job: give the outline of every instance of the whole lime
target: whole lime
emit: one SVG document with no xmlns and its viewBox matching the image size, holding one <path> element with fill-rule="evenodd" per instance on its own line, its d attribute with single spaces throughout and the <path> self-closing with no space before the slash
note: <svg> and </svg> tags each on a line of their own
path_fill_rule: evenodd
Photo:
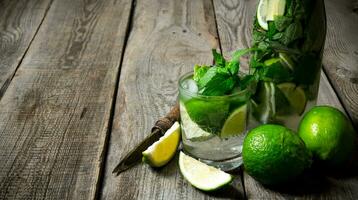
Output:
<svg viewBox="0 0 358 200">
<path fill-rule="evenodd" d="M 299 135 L 305 143 L 307 147 L 313 154 L 314 158 L 324 161 L 332 166 L 340 166 L 352 156 L 354 145 L 354 136 L 355 138 L 354 130 L 350 122 L 342 112 L 335 108 L 328 106 L 316 106 L 306 113 L 300 123 L 298 131 Z"/>
<path fill-rule="evenodd" d="M 280 184 L 293 179 L 302 173 L 307 168 L 310 166 L 312 161 L 310 152 L 306 148 L 304 142 L 292 131 L 284 126 L 268 124 L 266 125 L 262 125 L 251 130 L 248 134 L 244 141 L 243 148 L 243 161 L 246 172 L 261 183 L 267 185 L 273 185 Z"/>
</svg>

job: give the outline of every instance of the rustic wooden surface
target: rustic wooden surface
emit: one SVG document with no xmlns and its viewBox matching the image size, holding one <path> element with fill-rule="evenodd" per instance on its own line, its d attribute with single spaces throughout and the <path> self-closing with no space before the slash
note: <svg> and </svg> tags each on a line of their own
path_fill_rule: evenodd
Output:
<svg viewBox="0 0 358 200">
<path fill-rule="evenodd" d="M 255 10 L 256 0 L 175 0 L 171 1 L 157 0 L 26 0 L 0 0 L 0 199 L 218 199 L 327 199 L 358 199 L 358 173 L 349 173 L 345 176 L 308 176 L 292 187 L 277 189 L 265 188 L 245 173 L 241 179 L 239 173 L 231 187 L 212 193 L 203 193 L 190 186 L 181 176 L 177 167 L 177 157 L 161 170 L 154 170 L 146 165 L 140 164 L 116 177 L 111 172 L 121 157 L 145 136 L 157 118 L 164 115 L 175 102 L 178 93 L 177 84 L 179 76 L 191 70 L 194 64 L 210 64 L 212 60 L 210 48 L 220 49 L 227 58 L 234 49 L 250 46 L 251 26 Z M 332 105 L 347 113 L 357 128 L 358 108 L 357 86 L 358 82 L 358 44 L 356 40 L 358 33 L 358 16 L 352 0 L 326 0 L 328 29 L 318 103 Z"/>
<path fill-rule="evenodd" d="M 107 134 L 116 82 L 128 19 L 131 5 L 131 1 L 84 1 L 62 0 L 53 2 L 48 13 L 18 70 L 0 102 L 0 199 L 93 199 L 98 193 L 102 164 L 104 159 Z"/>
<path fill-rule="evenodd" d="M 329 1 L 325 0 L 327 16 L 327 36 L 324 54 L 324 58 L 323 62 L 325 71 L 327 74 L 329 79 L 336 91 L 338 96 L 352 120 L 357 131 L 358 129 L 358 42 L 357 38 L 358 32 L 358 15 L 357 6 L 358 4 L 356 0 L 331 0 Z"/>
<path fill-rule="evenodd" d="M 17 68 L 25 54 L 37 31 L 46 13 L 51 1 L 49 0 L 34 0 L 30 1 L 26 0 L 21 0 L 17 1 L 11 0 L 0 1 L 0 73 L 0 100 L 11 81 Z"/>
</svg>

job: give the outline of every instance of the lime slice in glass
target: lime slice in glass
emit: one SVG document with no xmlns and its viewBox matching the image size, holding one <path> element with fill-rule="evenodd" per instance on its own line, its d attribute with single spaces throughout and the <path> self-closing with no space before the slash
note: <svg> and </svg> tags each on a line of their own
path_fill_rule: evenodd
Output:
<svg viewBox="0 0 358 200">
<path fill-rule="evenodd" d="M 271 82 L 261 82 L 259 86 L 257 94 L 254 97 L 255 106 L 253 106 L 253 114 L 257 120 L 261 122 L 262 123 L 268 123 L 273 117 L 276 113 L 275 94 L 275 84 Z"/>
<path fill-rule="evenodd" d="M 229 106 L 230 106 L 228 102 L 223 100 L 218 100 L 208 99 L 210 100 L 192 98 L 192 99 L 184 103 L 186 109 L 189 116 L 191 120 L 198 124 L 200 128 L 211 133 L 217 134 L 220 132 L 223 125 L 228 115 L 229 111 Z"/>
<path fill-rule="evenodd" d="M 296 86 L 296 84 L 289 82 L 285 83 L 282 83 L 277 85 L 278 88 L 282 91 L 285 96 L 296 113 L 300 115 L 304 112 L 307 100 L 306 101 L 306 96 L 304 91 L 300 86 Z"/>
<path fill-rule="evenodd" d="M 293 71 L 294 69 L 294 63 L 292 59 L 285 53 L 280 52 L 279 55 L 279 57 L 284 65 L 285 66 L 286 66 L 291 70 Z"/>
<path fill-rule="evenodd" d="M 180 172 L 189 183 L 195 187 L 201 190 L 206 191 L 212 191 L 220 188 L 231 183 L 233 179 L 233 176 L 218 169 L 201 162 L 187 155 L 180 151 L 179 160 L 179 164 Z"/>
<path fill-rule="evenodd" d="M 284 15 L 286 3 L 286 0 L 260 0 L 257 10 L 257 19 L 259 24 L 264 30 L 268 30 L 268 21 L 274 21 L 275 17 Z"/>
<path fill-rule="evenodd" d="M 244 133 L 246 129 L 247 119 L 247 115 L 248 107 L 246 103 L 245 105 L 243 105 L 232 112 L 225 122 L 220 135 L 221 138 L 226 138 L 242 134 Z"/>
<path fill-rule="evenodd" d="M 268 30 L 268 24 L 266 20 L 267 15 L 267 11 L 269 0 L 260 0 L 259 5 L 258 3 L 257 14 L 257 19 L 259 24 L 264 30 Z"/>
<path fill-rule="evenodd" d="M 175 122 L 170 129 L 168 129 L 164 135 L 158 141 L 154 143 L 150 146 L 143 152 L 142 153 L 143 157 L 142 160 L 150 165 L 150 166 L 155 167 L 159 167 L 163 166 L 169 162 L 175 154 L 179 144 L 180 140 L 180 126 L 178 122 Z"/>
<path fill-rule="evenodd" d="M 286 0 L 271 0 L 267 1 L 269 2 L 267 9 L 267 14 L 266 21 L 274 21 L 275 17 L 284 15 L 285 10 Z"/>
<path fill-rule="evenodd" d="M 185 138 L 192 141 L 203 141 L 208 139 L 214 136 L 214 135 L 210 133 L 205 131 L 202 129 L 193 121 L 191 119 L 187 112 L 183 103 L 180 103 L 180 109 L 181 121 L 181 125 L 183 132 Z"/>
</svg>

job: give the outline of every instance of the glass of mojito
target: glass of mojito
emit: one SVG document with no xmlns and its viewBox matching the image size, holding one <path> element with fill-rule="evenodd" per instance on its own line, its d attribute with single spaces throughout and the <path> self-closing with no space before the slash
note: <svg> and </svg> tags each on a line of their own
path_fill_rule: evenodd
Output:
<svg viewBox="0 0 358 200">
<path fill-rule="evenodd" d="M 181 77 L 179 81 L 179 94 L 182 137 L 183 148 L 186 153 L 208 164 L 219 168 L 226 171 L 236 168 L 242 164 L 241 154 L 242 144 L 247 128 L 250 98 L 251 90 L 246 84 L 244 79 L 238 75 L 239 64 L 235 61 L 227 62 L 213 50 L 214 56 L 222 58 L 222 60 L 216 58 L 216 64 L 213 66 L 195 66 L 194 71 Z"/>
<path fill-rule="evenodd" d="M 260 0 L 258 5 L 253 28 L 253 42 L 250 66 L 250 72 L 258 81 L 256 93 L 252 98 L 252 113 L 254 118 L 259 123 L 275 123 L 282 124 L 296 131 L 301 117 L 307 110 L 316 104 L 322 61 L 322 56 L 326 33 L 326 20 L 324 4 L 324 0 Z"/>
</svg>

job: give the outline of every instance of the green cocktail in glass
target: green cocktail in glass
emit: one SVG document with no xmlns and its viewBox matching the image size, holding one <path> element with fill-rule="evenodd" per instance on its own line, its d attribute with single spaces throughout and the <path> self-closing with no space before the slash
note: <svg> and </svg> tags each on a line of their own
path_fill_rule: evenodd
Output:
<svg viewBox="0 0 358 200">
<path fill-rule="evenodd" d="M 181 77 L 179 81 L 179 92 L 181 123 L 183 148 L 186 153 L 210 165 L 226 170 L 234 169 L 242 164 L 241 154 L 242 144 L 247 128 L 247 119 L 250 108 L 250 99 L 252 92 L 251 84 L 247 82 L 244 76 L 239 76 L 239 62 L 238 57 L 249 51 L 238 52 L 231 61 L 227 61 L 219 54 L 214 49 L 213 53 L 215 61 L 215 65 L 211 66 L 195 66 L 194 71 Z"/>
<path fill-rule="evenodd" d="M 237 167 L 242 164 L 241 157 L 241 153 L 242 143 L 246 132 L 249 107 L 250 92 L 246 89 L 241 91 L 235 91 L 231 94 L 219 96 L 198 95 L 192 72 L 185 75 L 180 79 L 179 86 L 180 113 L 181 117 L 182 139 L 184 151 L 192 156 L 197 158 L 204 162 L 222 169 L 223 170 L 229 170 Z"/>
<path fill-rule="evenodd" d="M 326 32 L 326 23 L 324 5 L 323 0 L 260 0 L 257 10 L 253 31 L 253 51 L 250 64 L 252 74 L 258 79 L 258 83 L 256 93 L 252 99 L 252 108 L 254 118 L 260 123 L 276 123 L 283 124 L 292 129 L 296 130 L 301 116 L 310 108 L 316 104 L 322 61 L 322 55 Z"/>
</svg>

